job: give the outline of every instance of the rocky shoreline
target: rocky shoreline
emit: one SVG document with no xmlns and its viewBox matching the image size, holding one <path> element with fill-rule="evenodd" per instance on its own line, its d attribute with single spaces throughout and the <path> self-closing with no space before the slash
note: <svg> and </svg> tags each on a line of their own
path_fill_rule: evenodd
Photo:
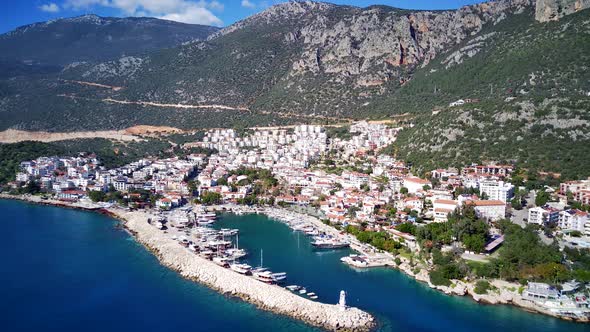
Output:
<svg viewBox="0 0 590 332">
<path fill-rule="evenodd" d="M 223 294 L 238 297 L 264 310 L 294 318 L 311 325 L 334 331 L 369 331 L 377 325 L 373 316 L 357 308 L 348 307 L 344 310 L 337 305 L 328 304 L 317 302 L 298 296 L 279 286 L 265 284 L 254 279 L 234 272 L 219 266 L 212 262 L 190 252 L 155 227 L 147 223 L 147 219 L 152 216 L 144 212 L 131 212 L 115 207 L 99 209 L 53 200 L 44 200 L 35 196 L 13 196 L 0 194 L 0 199 L 9 199 L 26 201 L 33 203 L 86 210 L 91 210 L 111 216 L 121 221 L 126 229 L 133 235 L 136 240 L 150 250 L 159 260 L 161 264 L 179 273 L 182 277 L 196 281 L 218 291 Z"/>
</svg>

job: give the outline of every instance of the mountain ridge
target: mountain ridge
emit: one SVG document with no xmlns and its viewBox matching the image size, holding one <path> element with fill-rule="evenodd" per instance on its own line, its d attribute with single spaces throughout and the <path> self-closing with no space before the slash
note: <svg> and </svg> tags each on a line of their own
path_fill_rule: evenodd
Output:
<svg viewBox="0 0 590 332">
<path fill-rule="evenodd" d="M 204 39 L 219 28 L 209 26 L 188 24 L 148 17 L 129 17 L 125 18 L 103 17 L 92 14 L 79 16 L 29 24 L 19 27 L 0 36 L 0 60 L 7 61 L 18 61 L 46 65 L 55 65 L 64 66 L 72 62 L 113 60 L 121 56 L 142 54 L 164 48 L 173 47 L 187 41 L 198 39 Z"/>
<path fill-rule="evenodd" d="M 538 3 L 532 0 L 500 0 L 443 11 L 411 11 L 379 6 L 363 8 L 305 1 L 281 4 L 218 31 L 201 40 L 186 42 L 174 47 L 135 56 L 130 55 L 104 62 L 90 62 L 68 66 L 60 73 L 0 81 L 0 128 L 59 131 L 120 129 L 139 124 L 169 126 L 190 129 L 195 128 L 290 124 L 297 123 L 331 123 L 339 119 L 396 119 L 403 113 L 405 129 L 390 153 L 423 165 L 463 163 L 483 159 L 530 161 L 557 170 L 561 165 L 550 160 L 556 154 L 569 173 L 590 174 L 589 167 L 575 165 L 575 153 L 590 155 L 583 147 L 590 143 L 589 114 L 590 73 L 586 64 L 590 59 L 590 17 L 582 2 L 578 9 L 543 22 L 538 13 Z M 459 99 L 470 100 L 467 104 L 454 107 L 448 105 Z M 551 7 L 565 0 L 546 0 L 541 5 Z M 75 81 L 101 84 L 118 89 L 107 89 Z M 220 105 L 216 108 L 202 108 L 197 105 Z M 573 149 L 558 149 L 566 143 Z"/>
</svg>

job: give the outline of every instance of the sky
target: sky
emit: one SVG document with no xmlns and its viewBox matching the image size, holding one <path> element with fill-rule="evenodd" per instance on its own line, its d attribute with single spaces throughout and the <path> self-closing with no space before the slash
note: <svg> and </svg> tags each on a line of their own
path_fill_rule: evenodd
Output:
<svg viewBox="0 0 590 332">
<path fill-rule="evenodd" d="M 162 18 L 186 23 L 203 24 L 223 27 L 261 11 L 276 3 L 285 2 L 285 0 L 0 0 L 0 33 L 4 33 L 23 25 L 59 18 L 77 16 L 85 14 L 96 14 L 100 16 L 113 16 L 117 17 L 138 16 L 146 16 Z M 482 0 L 323 0 L 328 2 L 364 7 L 377 4 L 387 5 L 407 9 L 455 9 L 464 5 L 482 2 Z"/>
</svg>

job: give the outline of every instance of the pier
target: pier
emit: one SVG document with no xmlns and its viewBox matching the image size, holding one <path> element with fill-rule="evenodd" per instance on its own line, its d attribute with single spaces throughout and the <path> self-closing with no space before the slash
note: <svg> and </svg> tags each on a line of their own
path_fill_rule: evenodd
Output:
<svg viewBox="0 0 590 332">
<path fill-rule="evenodd" d="M 256 305 L 262 309 L 304 321 L 309 324 L 331 330 L 345 330 L 366 331 L 375 326 L 375 320 L 371 315 L 357 308 L 349 307 L 342 311 L 342 305 L 321 303 L 301 297 L 280 286 L 266 284 L 249 277 L 219 266 L 213 262 L 192 253 L 160 230 L 150 224 L 146 221 L 153 216 L 143 212 L 131 212 L 120 209 L 113 208 L 108 210 L 112 214 L 125 222 L 125 226 L 136 238 L 141 243 L 150 249 L 159 259 L 162 264 L 179 272 L 182 276 L 207 285 L 225 294 L 236 296 Z"/>
</svg>

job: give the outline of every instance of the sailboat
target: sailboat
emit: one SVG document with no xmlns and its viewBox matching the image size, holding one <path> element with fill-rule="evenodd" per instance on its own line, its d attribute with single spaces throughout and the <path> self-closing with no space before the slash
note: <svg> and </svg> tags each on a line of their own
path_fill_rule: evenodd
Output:
<svg viewBox="0 0 590 332">
<path fill-rule="evenodd" d="M 252 270 L 253 275 L 257 280 L 268 283 L 278 283 L 286 278 L 286 272 L 277 273 L 273 273 L 263 266 L 263 250 L 261 250 L 260 266 Z"/>
</svg>

